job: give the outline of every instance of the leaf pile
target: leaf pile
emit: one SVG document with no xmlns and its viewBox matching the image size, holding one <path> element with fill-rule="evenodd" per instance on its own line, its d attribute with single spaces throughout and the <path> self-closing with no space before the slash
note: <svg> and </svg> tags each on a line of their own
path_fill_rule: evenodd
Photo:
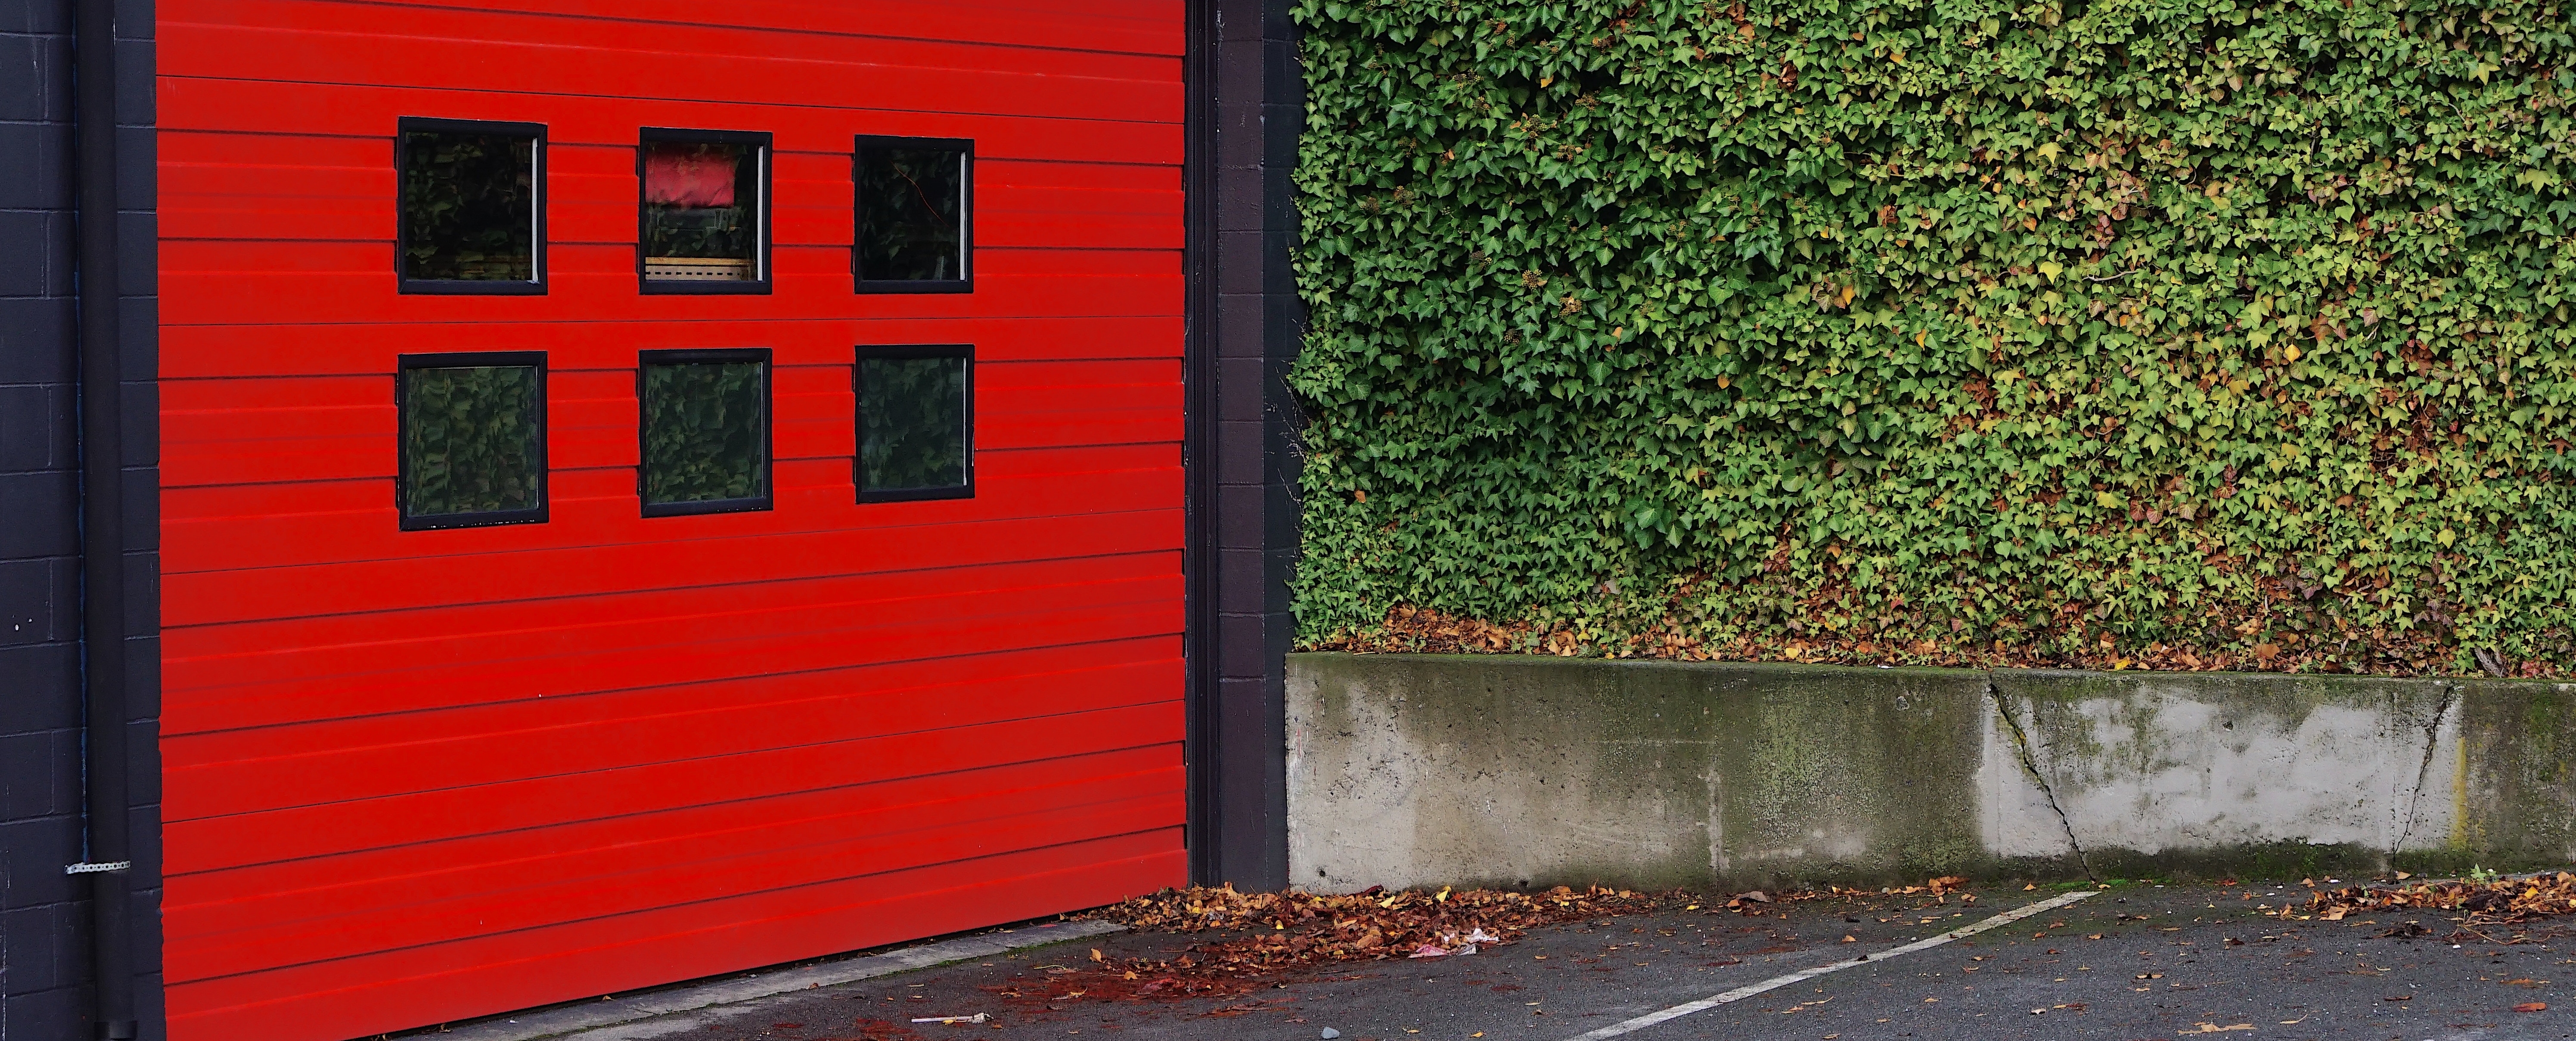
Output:
<svg viewBox="0 0 2576 1041">
<path fill-rule="evenodd" d="M 1229 886 L 1166 891 L 1131 900 L 1094 914 L 1142 930 L 1190 933 L 1214 930 L 1246 930 L 1265 947 L 1281 946 L 1276 941 L 1310 938 L 1328 948 L 1337 940 L 1357 958 L 1403 956 L 1421 943 L 1437 943 L 1444 934 L 1464 935 L 1478 927 L 1507 941 L 1534 927 L 1593 918 L 1650 911 L 1676 901 L 1697 908 L 1698 900 L 1684 893 L 1650 894 L 1599 887 L 1578 890 L 1564 886 L 1535 893 L 1482 889 L 1390 892 L 1377 888 L 1347 895 L 1316 895 L 1293 889 L 1282 892 L 1239 892 Z"/>
<path fill-rule="evenodd" d="M 1915 885 L 1874 890 L 1844 889 L 1771 893 L 1751 891 L 1720 899 L 1679 892 L 1652 894 L 1598 887 L 1579 890 L 1564 886 L 1533 893 L 1485 889 L 1389 892 L 1376 888 L 1348 895 L 1317 895 L 1298 891 L 1245 893 L 1228 886 L 1163 891 L 1086 914 L 1128 925 L 1138 930 L 1207 935 L 1171 958 L 1095 956 L 1087 967 L 1041 966 L 1044 977 L 986 988 L 1007 999 L 1053 1003 L 1078 1000 L 1165 999 L 1252 992 L 1257 981 L 1295 968 L 1410 958 L 1426 944 L 1453 950 L 1481 931 L 1492 940 L 1475 940 L 1481 948 L 1511 943 L 1535 927 L 1667 909 L 1760 916 L 1777 912 L 1780 905 L 1819 899 L 1929 895 L 1938 900 L 1964 893 L 1967 879 L 1948 875 Z"/>
<path fill-rule="evenodd" d="M 1242 893 L 1229 886 L 1165 891 L 1095 911 L 1090 915 L 1149 931 L 1214 935 L 1198 940 L 1174 957 L 1105 959 L 1085 972 L 1058 972 L 1036 989 L 1018 985 L 1002 996 L 1052 1000 L 1119 998 L 1163 999 L 1249 991 L 1253 979 L 1305 966 L 1408 958 L 1425 944 L 1454 949 L 1478 930 L 1497 938 L 1484 945 L 1510 943 L 1533 927 L 1675 907 L 1700 909 L 1700 900 L 1685 893 L 1650 894 L 1596 887 L 1580 890 L 1564 887 L 1533 893 L 1481 889 L 1389 892 L 1376 888 L 1348 895 L 1316 895 L 1301 891 Z"/>
<path fill-rule="evenodd" d="M 1295 180 L 1302 228 L 1294 260 L 1310 323 L 1290 385 L 1306 407 L 1302 556 L 1294 581 L 1301 646 L 1811 661 L 2566 676 L 2576 652 L 2576 34 L 2561 0 L 1298 0 L 1307 105 Z"/>
<path fill-rule="evenodd" d="M 2305 909 L 2317 920 L 2336 921 L 2360 912 L 2422 910 L 2461 915 L 2470 923 L 2517 924 L 2576 914 L 2576 874 L 2561 872 L 2482 883 L 2453 880 L 2406 886 L 2354 886 L 2313 893 Z M 2286 907 L 2280 914 L 2288 917 L 2293 911 Z"/>
</svg>

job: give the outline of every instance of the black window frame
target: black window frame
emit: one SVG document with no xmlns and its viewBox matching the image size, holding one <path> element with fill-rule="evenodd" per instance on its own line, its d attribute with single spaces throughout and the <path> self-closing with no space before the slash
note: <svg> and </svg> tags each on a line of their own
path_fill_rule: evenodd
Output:
<svg viewBox="0 0 2576 1041">
<path fill-rule="evenodd" d="M 976 442 L 975 349 L 972 344 L 892 344 L 856 346 L 851 374 L 853 433 L 852 477 L 857 503 L 870 503 L 971 499 L 976 495 Z M 900 360 L 926 358 L 956 358 L 964 361 L 964 448 L 965 480 L 963 485 L 870 491 L 864 482 L 865 392 L 864 381 L 865 363 L 871 359 Z"/>
<path fill-rule="evenodd" d="M 771 348 L 692 348 L 640 350 L 636 369 L 637 439 L 639 452 L 634 484 L 642 517 L 649 518 L 766 511 L 774 510 L 777 493 L 775 484 L 776 368 Z M 762 365 L 762 497 L 655 504 L 646 499 L 646 468 L 651 463 L 647 437 L 646 368 L 656 364 L 734 363 L 754 360 Z"/>
<path fill-rule="evenodd" d="M 975 272 L 975 139 L 860 134 L 855 136 L 852 157 L 852 221 L 853 241 L 850 257 L 855 292 L 862 294 L 918 294 L 973 293 Z M 960 269 L 963 277 L 952 280 L 929 280 L 867 279 L 861 266 L 861 231 L 864 225 L 866 201 L 859 195 L 861 165 L 871 148 L 951 149 L 962 150 L 964 166 L 961 178 L 961 234 Z"/>
<path fill-rule="evenodd" d="M 775 174 L 775 151 L 772 132 L 736 131 L 662 127 L 644 127 L 639 130 L 635 152 L 636 220 L 635 270 L 640 293 L 648 295 L 767 295 L 773 293 L 772 247 L 774 243 L 773 206 Z M 757 222 L 753 260 L 758 278 L 738 281 L 650 279 L 646 271 L 647 204 L 644 193 L 645 164 L 649 148 L 653 143 L 720 144 L 745 144 L 757 147 L 759 159 Z"/>
<path fill-rule="evenodd" d="M 547 124 L 403 116 L 397 118 L 394 160 L 395 257 L 393 262 L 400 295 L 545 295 L 548 291 L 548 203 Z M 532 161 L 533 221 L 531 250 L 532 280 L 413 279 L 405 273 L 408 244 L 407 221 L 402 209 L 402 178 L 408 162 L 408 135 L 414 132 L 473 133 L 533 137 Z"/>
<path fill-rule="evenodd" d="M 549 373 L 546 351 L 504 351 L 496 352 L 446 352 L 398 354 L 394 386 L 396 479 L 394 497 L 400 530 L 415 531 L 546 523 L 550 520 L 551 441 L 549 419 Z M 405 374 L 418 368 L 531 367 L 536 372 L 536 408 L 534 418 L 537 434 L 536 508 L 525 510 L 415 516 L 407 512 L 406 499 L 412 476 L 408 454 L 404 450 L 407 411 Z"/>
</svg>

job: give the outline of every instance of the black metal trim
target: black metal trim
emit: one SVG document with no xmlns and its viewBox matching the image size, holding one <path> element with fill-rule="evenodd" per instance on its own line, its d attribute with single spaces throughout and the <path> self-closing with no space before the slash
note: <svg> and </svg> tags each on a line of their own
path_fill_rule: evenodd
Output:
<svg viewBox="0 0 2576 1041">
<path fill-rule="evenodd" d="M 861 134 L 854 137 L 852 160 L 852 229 L 851 266 L 856 294 L 907 294 L 970 293 L 974 291 L 975 223 L 975 179 L 976 159 L 973 138 L 911 137 Z M 961 182 L 961 278 L 950 280 L 868 280 L 860 266 L 859 230 L 863 225 L 865 201 L 858 196 L 858 169 L 864 155 L 873 147 L 899 146 L 921 149 L 952 149 L 962 151 L 965 170 Z"/>
<path fill-rule="evenodd" d="M 541 123 L 486 121 L 423 117 L 398 117 L 394 152 L 395 190 L 395 246 L 394 267 L 400 295 L 545 295 L 548 291 L 548 127 Z M 487 281 L 454 279 L 413 279 L 404 275 L 404 259 L 407 253 L 407 224 L 401 212 L 401 179 L 406 166 L 408 133 L 416 131 L 479 133 L 533 137 L 532 178 L 534 222 L 531 261 L 534 280 Z"/>
<path fill-rule="evenodd" d="M 1216 396 L 1214 199 L 1215 57 L 1219 50 L 1213 0 L 1192 0 L 1187 4 L 1184 73 L 1186 88 L 1183 163 L 1185 309 L 1183 468 L 1185 504 L 1184 590 L 1185 728 L 1184 732 L 1185 798 L 1184 846 L 1191 880 L 1206 883 L 1220 875 L 1220 784 L 1213 730 L 1221 690 L 1214 652 L 1218 621 L 1214 583 L 1216 571 Z"/>
<path fill-rule="evenodd" d="M 80 527 L 84 862 L 131 862 L 131 781 L 124 556 L 127 538 L 123 499 L 123 393 L 117 132 L 115 0 L 76 0 L 74 16 L 74 108 L 77 191 L 77 299 L 79 335 Z M 116 1041 L 138 1037 L 131 878 L 122 870 L 90 874 L 92 1010 L 98 1036 Z"/>
<path fill-rule="evenodd" d="M 732 348 L 724 349 L 668 349 L 639 351 L 636 373 L 637 431 L 639 454 L 636 469 L 636 490 L 642 516 L 650 518 L 764 511 L 775 509 L 775 366 L 770 348 Z M 761 366 L 762 419 L 762 493 L 760 497 L 656 504 L 645 499 L 645 470 L 650 458 L 646 445 L 645 369 L 649 366 L 706 363 L 731 363 L 756 360 Z"/>
<path fill-rule="evenodd" d="M 401 531 L 419 531 L 539 523 L 550 520 L 550 438 L 547 352 L 541 351 L 511 351 L 399 354 L 393 389 L 397 418 L 395 441 L 396 468 L 395 501 Z M 405 493 L 412 479 L 408 455 L 403 449 L 403 430 L 409 414 L 406 405 L 404 372 L 418 369 L 514 367 L 534 368 L 536 375 L 536 422 L 538 438 L 537 507 L 525 510 L 451 514 L 414 515 L 407 512 Z"/>
<path fill-rule="evenodd" d="M 855 350 L 852 372 L 854 434 L 852 468 L 853 485 L 858 503 L 967 499 L 975 496 L 975 384 L 976 360 L 972 344 L 909 344 L 905 345 L 858 345 Z M 863 362 L 871 358 L 892 359 L 934 358 L 959 358 L 965 361 L 965 483 L 960 486 L 870 490 L 865 487 L 860 472 L 860 457 L 864 447 L 857 440 L 864 430 Z"/>
<path fill-rule="evenodd" d="M 639 130 L 636 151 L 636 187 L 637 242 L 635 249 L 635 271 L 640 293 L 648 295 L 766 295 L 773 292 L 773 187 L 775 179 L 773 135 L 768 132 L 712 130 L 645 126 Z M 655 142 L 718 144 L 747 144 L 757 146 L 760 171 L 755 256 L 758 278 L 746 281 L 655 280 L 646 276 L 645 233 L 646 222 L 643 183 L 646 146 Z"/>
</svg>

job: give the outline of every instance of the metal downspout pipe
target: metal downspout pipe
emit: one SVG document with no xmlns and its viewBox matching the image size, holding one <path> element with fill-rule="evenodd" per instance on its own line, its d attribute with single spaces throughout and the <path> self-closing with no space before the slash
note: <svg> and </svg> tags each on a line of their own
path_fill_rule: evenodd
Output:
<svg viewBox="0 0 2576 1041">
<path fill-rule="evenodd" d="M 76 254 L 79 355 L 78 383 L 82 626 L 84 862 L 65 868 L 90 882 L 94 1016 L 98 1037 L 118 1041 L 138 1037 L 131 924 L 128 711 L 126 698 L 122 409 L 114 0 L 71 0 L 74 10 L 75 139 L 78 241 Z"/>
</svg>

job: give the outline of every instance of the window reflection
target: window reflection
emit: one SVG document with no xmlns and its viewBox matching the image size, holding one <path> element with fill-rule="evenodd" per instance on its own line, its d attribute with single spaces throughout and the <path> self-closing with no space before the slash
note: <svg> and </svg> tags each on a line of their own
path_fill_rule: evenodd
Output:
<svg viewBox="0 0 2576 1041">
<path fill-rule="evenodd" d="M 769 498 L 770 452 L 768 361 L 765 351 L 645 352 L 640 372 L 642 460 L 639 488 L 647 513 L 706 512 L 711 509 L 765 509 Z"/>
<path fill-rule="evenodd" d="M 397 385 L 400 463 L 399 506 L 407 527 L 432 527 L 542 519 L 546 459 L 543 435 L 543 374 L 541 358 L 525 355 L 405 356 Z M 476 364 L 507 359 L 519 364 Z"/>
<path fill-rule="evenodd" d="M 857 276 L 864 289 L 868 283 L 962 283 L 968 278 L 971 159 L 968 142 L 925 139 L 862 138 L 855 168 L 857 223 L 855 231 Z"/>
<path fill-rule="evenodd" d="M 971 485 L 971 361 L 961 348 L 891 349 L 914 356 L 861 356 L 857 373 L 859 437 L 857 479 L 862 497 L 891 498 L 935 497 L 929 493 L 962 493 Z"/>
<path fill-rule="evenodd" d="M 490 283 L 532 283 L 536 280 L 540 186 L 538 127 L 406 119 L 399 134 L 399 271 L 405 282 Z M 495 286 L 463 291 L 504 291 Z"/>
<path fill-rule="evenodd" d="M 641 166 L 643 211 L 641 233 L 645 279 L 656 282 L 747 282 L 761 280 L 761 196 L 766 147 L 746 142 L 649 141 L 644 144 Z"/>
</svg>

